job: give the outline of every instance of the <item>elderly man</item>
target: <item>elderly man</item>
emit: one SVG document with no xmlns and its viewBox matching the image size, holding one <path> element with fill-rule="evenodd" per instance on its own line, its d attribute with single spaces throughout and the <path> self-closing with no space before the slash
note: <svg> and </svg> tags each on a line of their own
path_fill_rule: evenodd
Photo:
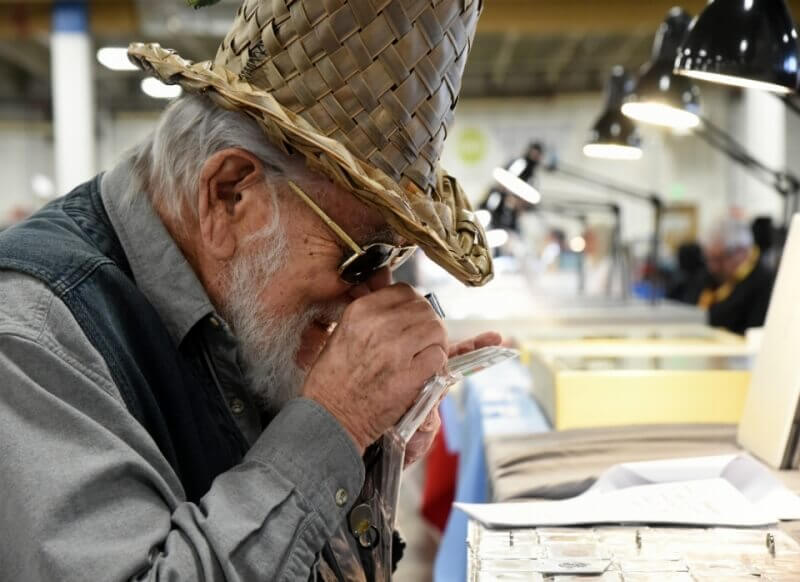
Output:
<svg viewBox="0 0 800 582">
<path fill-rule="evenodd" d="M 392 285 L 390 271 L 418 245 L 466 284 L 482 284 L 492 276 L 484 238 L 456 182 L 436 166 L 480 6 L 478 0 L 392 1 L 378 15 L 367 2 L 283 2 L 247 0 L 214 63 L 192 64 L 155 45 L 135 45 L 130 51 L 135 62 L 170 82 L 180 82 L 189 94 L 166 109 L 154 134 L 114 167 L 0 236 L 0 524 L 4 533 L 0 556 L 4 579 L 25 581 L 114 580 L 269 580 L 344 579 L 328 542 L 347 517 L 364 484 L 364 451 L 403 416 L 425 381 L 443 369 L 448 354 L 500 342 L 493 333 L 454 348 L 429 304 L 407 285 Z M 411 461 L 426 451 L 439 424 L 433 414 L 408 446 Z"/>
<path fill-rule="evenodd" d="M 755 245 L 750 227 L 745 223 L 734 220 L 725 220 L 715 229 L 706 250 L 706 257 L 708 269 L 714 282 L 703 292 L 699 300 L 699 305 L 707 309 L 709 322 L 712 326 L 725 328 L 739 334 L 744 334 L 747 329 L 762 326 L 765 321 L 774 282 L 774 274 L 762 263 L 759 251 Z"/>
</svg>

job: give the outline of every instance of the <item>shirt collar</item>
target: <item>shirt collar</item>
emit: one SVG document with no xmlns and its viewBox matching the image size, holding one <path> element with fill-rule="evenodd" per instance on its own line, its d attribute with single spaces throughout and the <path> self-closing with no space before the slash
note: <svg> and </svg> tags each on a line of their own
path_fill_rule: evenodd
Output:
<svg viewBox="0 0 800 582">
<path fill-rule="evenodd" d="M 180 344 L 197 322 L 214 312 L 214 308 L 205 290 L 194 271 L 155 211 L 145 191 L 136 192 L 127 205 L 121 198 L 131 185 L 134 170 L 131 162 L 125 161 L 103 176 L 101 184 L 101 198 L 129 262 L 135 282 L 157 311 L 176 345 Z"/>
</svg>

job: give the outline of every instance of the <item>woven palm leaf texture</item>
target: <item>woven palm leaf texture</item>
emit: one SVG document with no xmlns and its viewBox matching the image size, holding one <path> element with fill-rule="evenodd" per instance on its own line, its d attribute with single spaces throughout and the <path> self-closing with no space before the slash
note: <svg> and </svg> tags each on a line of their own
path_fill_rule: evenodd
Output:
<svg viewBox="0 0 800 582">
<path fill-rule="evenodd" d="M 311 169 L 322 173 L 365 203 L 377 209 L 397 233 L 419 245 L 429 257 L 467 285 L 483 285 L 492 278 L 492 263 L 484 232 L 458 182 L 439 167 L 439 159 L 453 116 L 483 0 L 245 0 L 213 61 L 193 63 L 156 44 L 135 43 L 128 48 L 131 60 L 145 71 L 170 84 L 179 84 L 189 93 L 205 93 L 220 107 L 244 111 L 259 122 L 268 138 L 283 151 L 302 154 Z"/>
</svg>

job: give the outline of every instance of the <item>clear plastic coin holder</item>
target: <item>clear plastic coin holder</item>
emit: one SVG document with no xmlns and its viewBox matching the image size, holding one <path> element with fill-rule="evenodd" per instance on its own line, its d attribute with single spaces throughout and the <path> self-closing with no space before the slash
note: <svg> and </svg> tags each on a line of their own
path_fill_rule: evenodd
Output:
<svg viewBox="0 0 800 582">
<path fill-rule="evenodd" d="M 687 550 L 684 554 L 685 559 L 690 562 L 717 562 L 731 560 L 741 560 L 747 557 L 756 557 L 769 555 L 765 545 L 757 546 L 731 546 L 727 547 L 722 545 L 714 546 L 704 545 Z"/>
<path fill-rule="evenodd" d="M 527 544 L 531 545 L 539 543 L 539 537 L 534 530 L 522 530 L 484 530 L 480 535 L 480 545 L 490 544 L 495 546 L 500 545 L 513 546 L 519 544 Z"/>
<path fill-rule="evenodd" d="M 786 574 L 791 574 L 795 576 L 796 580 L 800 580 L 800 561 L 793 559 L 776 558 L 766 562 L 762 566 L 758 568 L 760 573 L 769 575 Z"/>
<path fill-rule="evenodd" d="M 577 575 L 557 575 L 552 577 L 552 582 L 624 582 L 622 576 L 616 572 L 607 572 L 600 575 L 587 575 L 583 576 Z"/>
<path fill-rule="evenodd" d="M 619 545 L 628 544 L 635 544 L 636 538 L 636 529 L 625 527 L 620 527 L 616 528 L 603 528 L 594 530 L 594 535 L 597 540 L 605 544 Z"/>
<path fill-rule="evenodd" d="M 688 565 L 682 560 L 655 560 L 648 559 L 644 560 L 628 560 L 616 562 L 623 573 L 638 573 L 661 572 L 665 573 L 688 572 Z"/>
<path fill-rule="evenodd" d="M 731 529 L 733 528 L 716 528 L 707 530 L 711 537 L 712 543 L 719 543 L 727 545 L 749 545 L 753 546 L 764 545 L 766 534 L 766 530 Z M 780 538 L 784 542 L 787 537 L 793 546 L 797 546 L 797 544 L 782 532 L 778 530 L 774 530 L 773 535 L 777 542 Z"/>
<path fill-rule="evenodd" d="M 595 534 L 593 529 L 582 527 L 541 527 L 536 529 L 536 533 L 543 539 L 564 538 L 566 539 L 561 541 L 569 541 L 565 538 L 583 538 L 590 537 L 594 541 Z"/>
<path fill-rule="evenodd" d="M 607 549 L 603 546 L 592 541 L 588 543 L 572 542 L 547 542 L 545 545 L 548 557 L 555 559 L 570 558 L 582 558 L 607 559 L 610 557 Z"/>
<path fill-rule="evenodd" d="M 500 546 L 493 544 L 488 544 L 482 543 L 476 553 L 477 557 L 481 559 L 501 559 L 505 558 L 512 559 L 538 559 L 546 557 L 544 548 L 537 544 L 516 544 L 513 546 Z"/>
<path fill-rule="evenodd" d="M 694 582 L 693 577 L 687 573 L 671 573 L 660 572 L 656 573 L 624 573 L 623 578 L 624 582 Z"/>
<path fill-rule="evenodd" d="M 535 529 L 516 529 L 512 530 L 508 530 L 510 540 L 512 545 L 518 543 L 522 543 L 537 544 L 542 543 L 538 534 Z"/>
<path fill-rule="evenodd" d="M 758 575 L 759 572 L 740 561 L 729 561 L 727 562 L 693 563 L 689 562 L 689 570 L 695 577 L 700 576 L 712 577 L 714 576 L 723 577 L 749 575 Z"/>
<path fill-rule="evenodd" d="M 544 582 L 544 578 L 541 574 L 533 572 L 520 572 L 516 573 L 504 572 L 497 573 L 493 572 L 480 572 L 476 578 L 476 582 Z"/>
<path fill-rule="evenodd" d="M 766 573 L 761 575 L 760 582 L 797 582 L 799 578 L 798 578 L 797 574 L 791 574 L 772 572 L 774 573 Z"/>
<path fill-rule="evenodd" d="M 607 546 L 613 557 L 617 560 L 660 560 L 673 561 L 680 560 L 685 554 L 682 547 L 677 547 L 670 545 L 665 545 L 650 543 L 639 547 L 635 543 L 625 546 Z"/>
<path fill-rule="evenodd" d="M 527 560 L 499 559 L 482 559 L 477 561 L 480 572 L 505 573 L 521 573 L 528 572 L 533 573 L 541 571 L 538 560 L 531 559 Z"/>
<path fill-rule="evenodd" d="M 579 533 L 577 532 L 557 532 L 539 533 L 539 536 L 542 543 L 595 543 L 597 540 L 592 530 L 585 530 Z"/>
<path fill-rule="evenodd" d="M 576 559 L 563 559 L 557 560 L 553 559 L 539 560 L 537 565 L 540 572 L 550 575 L 599 575 L 604 573 L 611 567 L 611 560 L 593 559 Z"/>
</svg>

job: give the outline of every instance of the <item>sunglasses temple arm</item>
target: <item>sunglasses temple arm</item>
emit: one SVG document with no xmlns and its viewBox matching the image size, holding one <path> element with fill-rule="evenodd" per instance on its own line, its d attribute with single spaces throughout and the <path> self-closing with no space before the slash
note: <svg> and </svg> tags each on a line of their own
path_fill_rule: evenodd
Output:
<svg viewBox="0 0 800 582">
<path fill-rule="evenodd" d="M 365 254 L 358 244 L 354 241 L 330 218 L 325 213 L 315 202 L 292 181 L 288 181 L 288 185 L 323 221 L 333 232 L 355 252 L 359 255 Z"/>
</svg>

